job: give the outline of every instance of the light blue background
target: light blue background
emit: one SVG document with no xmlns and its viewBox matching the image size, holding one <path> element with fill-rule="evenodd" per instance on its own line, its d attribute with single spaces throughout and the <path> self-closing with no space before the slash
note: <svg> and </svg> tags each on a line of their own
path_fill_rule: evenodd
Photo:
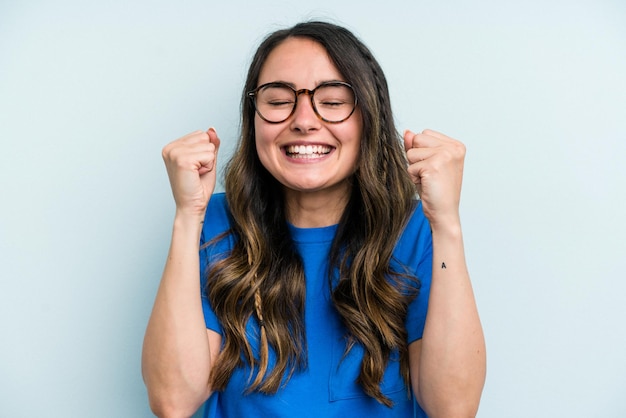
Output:
<svg viewBox="0 0 626 418">
<path fill-rule="evenodd" d="M 0 417 L 151 417 L 140 373 L 141 342 L 167 251 L 174 206 L 159 152 L 164 144 L 190 131 L 216 126 L 223 142 L 222 164 L 234 144 L 238 128 L 238 101 L 249 57 L 266 32 L 311 17 L 330 19 L 350 27 L 371 47 L 387 73 L 399 128 L 439 130 L 464 141 L 468 147 L 462 209 L 467 255 L 488 344 L 488 376 L 479 417 L 626 417 L 626 270 L 624 209 L 626 205 L 626 3 L 620 0 L 526 1 L 319 1 L 315 2 L 269 1 L 15 1 L 0 0 Z"/>
</svg>

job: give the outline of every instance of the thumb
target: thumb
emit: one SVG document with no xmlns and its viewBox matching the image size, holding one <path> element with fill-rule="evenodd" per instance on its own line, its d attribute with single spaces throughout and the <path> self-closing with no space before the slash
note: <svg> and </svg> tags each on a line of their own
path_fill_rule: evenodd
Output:
<svg viewBox="0 0 626 418">
<path fill-rule="evenodd" d="M 208 133 L 210 142 L 214 144 L 216 149 L 215 151 L 217 155 L 217 153 L 219 149 L 220 144 L 220 140 L 215 129 L 216 128 L 210 127 L 207 132 Z"/>
<path fill-rule="evenodd" d="M 407 128 L 404 132 L 403 136 L 404 140 L 405 151 L 407 151 L 412 148 L 413 148 L 413 140 L 415 136 L 415 133 L 408 129 Z"/>
<path fill-rule="evenodd" d="M 217 162 L 217 156 L 220 144 L 220 141 L 215 128 L 212 127 L 207 130 L 207 134 L 209 137 L 209 142 L 213 144 L 215 147 L 212 158 L 203 163 L 199 170 L 199 173 L 201 176 L 205 174 L 215 170 Z"/>
</svg>

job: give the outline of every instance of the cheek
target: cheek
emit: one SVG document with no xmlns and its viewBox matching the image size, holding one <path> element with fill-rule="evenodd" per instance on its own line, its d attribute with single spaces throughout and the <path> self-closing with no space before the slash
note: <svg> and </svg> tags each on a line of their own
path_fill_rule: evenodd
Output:
<svg viewBox="0 0 626 418">
<path fill-rule="evenodd" d="M 343 127 L 345 130 L 345 135 L 353 140 L 359 149 L 362 138 L 363 132 L 363 122 L 361 112 L 357 109 L 352 116 L 347 122 L 349 123 Z"/>
<path fill-rule="evenodd" d="M 358 158 L 358 154 L 360 154 L 363 132 L 362 124 L 359 118 L 355 118 L 354 123 L 347 125 L 341 127 L 342 131 L 337 133 L 342 138 L 344 138 L 345 144 L 348 147 L 356 153 L 356 157 Z"/>
<path fill-rule="evenodd" d="M 255 121 L 255 144 L 258 153 L 262 152 L 265 147 L 270 141 L 268 140 L 271 136 L 267 128 L 267 124 L 260 123 L 257 121 Z"/>
<path fill-rule="evenodd" d="M 277 134 L 274 130 L 274 126 L 262 122 L 260 123 L 255 120 L 255 144 L 257 155 L 262 165 L 271 172 L 272 161 L 276 159 L 274 153 L 277 149 L 274 145 L 274 140 Z"/>
<path fill-rule="evenodd" d="M 254 121 L 255 137 L 257 141 L 261 140 L 263 142 L 267 143 L 274 142 L 277 137 L 285 129 L 284 124 L 271 124 L 264 121 L 257 116 Z"/>
<path fill-rule="evenodd" d="M 352 155 L 353 160 L 352 164 L 353 166 L 353 170 L 356 170 L 359 164 L 360 158 L 361 158 L 362 140 L 363 131 L 361 123 L 357 123 L 351 127 L 349 136 L 351 137 L 351 142 L 350 147 Z"/>
</svg>

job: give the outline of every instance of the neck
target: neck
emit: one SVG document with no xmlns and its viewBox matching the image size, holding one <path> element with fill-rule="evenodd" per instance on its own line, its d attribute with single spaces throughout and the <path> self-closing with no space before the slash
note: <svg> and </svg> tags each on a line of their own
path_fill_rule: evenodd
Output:
<svg viewBox="0 0 626 418">
<path fill-rule="evenodd" d="M 349 185 L 345 184 L 344 186 L 331 191 L 327 190 L 316 192 L 303 192 L 286 189 L 285 192 L 286 214 L 289 222 L 296 227 L 305 228 L 311 228 L 328 226 L 337 224 L 341 218 L 349 199 Z"/>
</svg>

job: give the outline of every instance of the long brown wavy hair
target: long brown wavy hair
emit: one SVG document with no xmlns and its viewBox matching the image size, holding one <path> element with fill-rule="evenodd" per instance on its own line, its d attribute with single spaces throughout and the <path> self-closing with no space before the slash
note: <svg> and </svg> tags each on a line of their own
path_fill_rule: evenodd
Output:
<svg viewBox="0 0 626 418">
<path fill-rule="evenodd" d="M 387 83 L 381 68 L 367 47 L 346 29 L 330 23 L 312 21 L 272 33 L 261 43 L 250 65 L 241 101 L 242 123 L 240 140 L 225 172 L 225 191 L 232 219 L 231 234 L 235 237 L 233 251 L 210 268 L 207 286 L 208 297 L 224 329 L 223 348 L 212 370 L 211 383 L 214 390 L 223 390 L 234 370 L 246 361 L 252 370 L 248 390 L 274 394 L 295 372 L 308 366 L 304 320 L 305 282 L 302 259 L 295 248 L 289 231 L 282 185 L 263 167 L 256 153 L 254 122 L 255 110 L 246 93 L 256 88 L 260 71 L 270 52 L 287 38 L 298 37 L 312 39 L 322 45 L 341 74 L 354 88 L 363 121 L 363 134 L 357 168 L 353 176 L 349 201 L 340 220 L 331 250 L 329 278 L 332 285 L 332 300 L 347 329 L 346 354 L 356 342 L 365 348 L 358 381 L 368 395 L 389 407 L 393 403 L 381 392 L 380 385 L 392 352 L 399 352 L 403 378 L 409 386 L 407 335 L 404 323 L 408 304 L 415 295 L 417 286 L 406 286 L 407 280 L 418 280 L 390 268 L 393 249 L 415 205 L 415 188 L 406 171 L 407 164 L 401 138 L 394 124 Z M 249 320 L 257 321 L 258 335 L 251 337 L 245 329 Z M 276 354 L 276 364 L 270 368 L 268 362 L 270 348 Z M 258 338 L 260 348 L 256 353 L 248 338 Z"/>
</svg>

